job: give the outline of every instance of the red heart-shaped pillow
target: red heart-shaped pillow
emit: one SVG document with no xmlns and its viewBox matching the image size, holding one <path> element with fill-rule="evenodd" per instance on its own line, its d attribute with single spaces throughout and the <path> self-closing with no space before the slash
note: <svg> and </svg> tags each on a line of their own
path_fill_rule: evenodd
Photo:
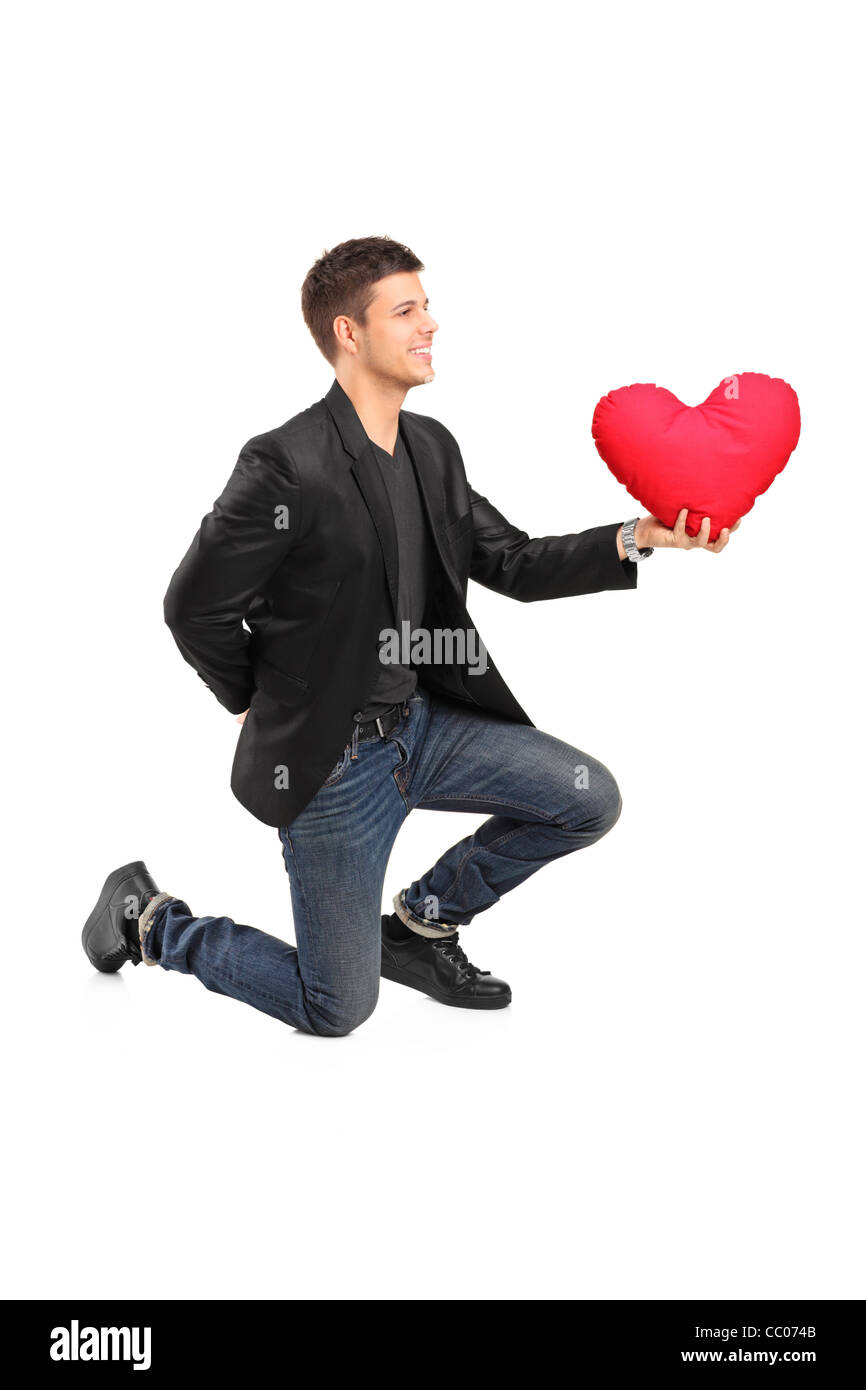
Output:
<svg viewBox="0 0 866 1390">
<path fill-rule="evenodd" d="M 652 384 L 637 384 L 612 391 L 597 403 L 591 428 L 599 454 L 627 491 L 666 525 L 672 527 L 680 510 L 687 506 L 686 532 L 696 536 L 704 516 L 711 517 L 710 541 L 746 513 L 784 467 L 799 438 L 800 416 L 797 395 L 785 381 L 756 373 L 743 373 L 725 378 L 700 406 L 688 407 L 669 391 Z"/>
</svg>

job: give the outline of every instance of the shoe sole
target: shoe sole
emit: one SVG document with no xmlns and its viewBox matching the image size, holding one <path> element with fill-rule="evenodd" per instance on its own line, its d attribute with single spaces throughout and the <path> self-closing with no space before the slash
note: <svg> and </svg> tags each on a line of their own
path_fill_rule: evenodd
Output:
<svg viewBox="0 0 866 1390">
<path fill-rule="evenodd" d="M 88 943 L 89 934 L 102 914 L 107 908 L 115 891 L 125 879 L 137 873 L 148 873 L 144 861 L 135 861 L 113 872 L 105 881 L 96 905 L 87 920 L 81 934 L 82 945 L 89 961 L 94 968 L 103 973 L 114 973 L 120 966 L 113 963 L 106 966 L 103 958 L 97 959 L 91 954 Z M 132 954 L 125 939 L 118 939 L 117 948 L 123 947 L 126 952 L 125 959 L 131 960 L 135 965 L 139 963 Z"/>
<path fill-rule="evenodd" d="M 511 991 L 507 995 L 493 996 L 486 999 L 467 997 L 463 998 L 448 995 L 430 988 L 405 976 L 399 969 L 383 962 L 381 968 L 381 975 L 385 978 L 424 993 L 438 1002 L 451 1006 L 478 1009 L 496 1009 L 508 1006 L 512 1001 Z"/>
</svg>

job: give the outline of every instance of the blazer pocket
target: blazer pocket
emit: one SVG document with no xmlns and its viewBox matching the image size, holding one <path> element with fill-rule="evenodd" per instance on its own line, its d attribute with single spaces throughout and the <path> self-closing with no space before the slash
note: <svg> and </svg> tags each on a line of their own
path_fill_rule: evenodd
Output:
<svg viewBox="0 0 866 1390">
<path fill-rule="evenodd" d="M 449 542 L 455 542 L 461 538 L 465 532 L 471 528 L 472 524 L 472 514 L 471 509 L 462 516 L 445 528 L 445 534 Z"/>
<path fill-rule="evenodd" d="M 257 658 L 253 670 L 253 675 L 256 688 L 263 691 L 278 703 L 291 704 L 309 691 L 309 683 L 301 677 L 280 670 L 261 658 Z"/>
</svg>

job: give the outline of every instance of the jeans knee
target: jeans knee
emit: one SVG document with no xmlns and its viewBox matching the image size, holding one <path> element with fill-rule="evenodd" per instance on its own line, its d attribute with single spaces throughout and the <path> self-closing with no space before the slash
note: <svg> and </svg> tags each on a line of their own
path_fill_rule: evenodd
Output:
<svg viewBox="0 0 866 1390">
<path fill-rule="evenodd" d="M 378 987 L 372 995 L 359 1000 L 347 1001 L 338 1005 L 333 1003 L 314 1005 L 308 1002 L 308 1014 L 312 1031 L 318 1036 L 329 1037 L 339 1037 L 346 1036 L 362 1025 L 374 1012 L 378 999 Z"/>
<path fill-rule="evenodd" d="M 582 836 L 589 834 L 599 838 L 610 831 L 619 819 L 622 809 L 622 798 L 617 782 L 607 769 L 599 765 L 592 772 L 584 788 L 577 795 L 568 825 L 569 829 Z"/>
<path fill-rule="evenodd" d="M 618 786 L 612 778 L 612 794 L 608 804 L 607 812 L 604 821 L 604 833 L 612 829 L 620 817 L 622 810 L 622 797 Z"/>
</svg>

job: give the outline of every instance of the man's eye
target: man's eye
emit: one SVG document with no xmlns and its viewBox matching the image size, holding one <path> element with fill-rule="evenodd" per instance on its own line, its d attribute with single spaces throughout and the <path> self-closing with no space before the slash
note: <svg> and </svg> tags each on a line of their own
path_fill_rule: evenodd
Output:
<svg viewBox="0 0 866 1390">
<path fill-rule="evenodd" d="M 410 312 L 409 308 L 406 309 L 402 311 L 401 310 L 400 316 L 404 316 Z"/>
</svg>

